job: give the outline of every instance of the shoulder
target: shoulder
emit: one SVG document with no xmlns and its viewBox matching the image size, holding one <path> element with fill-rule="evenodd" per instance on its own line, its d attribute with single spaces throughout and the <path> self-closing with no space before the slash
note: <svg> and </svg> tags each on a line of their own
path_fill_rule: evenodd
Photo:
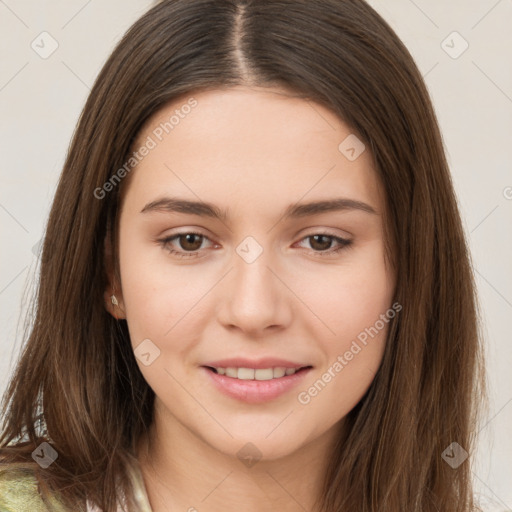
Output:
<svg viewBox="0 0 512 512">
<path fill-rule="evenodd" d="M 26 469 L 22 469 L 14 468 L 8 465 L 0 464 L 0 512 L 23 512 L 27 511 L 34 512 L 48 512 L 49 508 L 44 503 L 39 493 L 38 486 L 38 480 L 34 471 Z M 52 501 L 52 506 L 55 502 L 55 511 L 63 511 L 56 499 Z"/>
</svg>

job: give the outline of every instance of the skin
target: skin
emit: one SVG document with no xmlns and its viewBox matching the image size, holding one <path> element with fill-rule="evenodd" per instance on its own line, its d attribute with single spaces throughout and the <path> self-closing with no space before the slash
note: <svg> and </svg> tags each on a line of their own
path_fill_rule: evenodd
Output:
<svg viewBox="0 0 512 512">
<path fill-rule="evenodd" d="M 118 253 L 121 282 L 114 285 L 119 307 L 109 306 L 112 314 L 127 321 L 133 348 L 149 338 L 161 353 L 148 367 L 137 360 L 141 371 L 156 395 L 154 425 L 140 443 L 139 458 L 150 502 L 155 512 L 171 510 L 208 511 L 312 510 L 322 476 L 343 419 L 367 391 L 381 362 L 388 324 L 306 405 L 298 402 L 298 394 L 309 389 L 350 347 L 357 335 L 372 325 L 391 307 L 396 277 L 385 262 L 383 233 L 384 197 L 368 150 L 350 162 L 337 147 L 353 131 L 332 112 L 317 104 L 302 100 L 281 89 L 236 87 L 193 94 L 199 104 L 133 169 L 122 205 Z M 249 404 L 224 395 L 212 386 L 200 366 L 211 360 L 236 356 L 252 357 L 274 356 L 310 364 L 314 367 L 298 387 L 267 403 Z M 164 196 L 206 201 L 229 210 L 227 221 L 189 214 L 168 212 L 141 212 L 145 205 Z M 343 197 L 365 202 L 376 210 L 376 215 L 359 210 L 332 211 L 296 219 L 281 219 L 285 208 L 294 203 Z M 135 147 L 139 147 L 159 124 L 167 119 L 189 99 L 189 94 L 162 109 L 143 127 Z M 254 238 L 264 251 L 249 265 L 235 250 L 248 235 Z M 252 468 L 242 463 L 236 453 L 250 441 L 263 456 Z M 341 246 L 332 238 L 316 241 L 310 237 L 322 232 L 352 240 L 352 245 L 330 255 L 320 255 Z M 197 230 L 207 238 L 175 239 L 164 248 L 158 239 Z M 168 247 L 183 253 L 199 250 L 199 257 L 180 258 L 169 253 Z M 109 298 L 113 291 L 113 285 L 105 293 Z"/>
</svg>

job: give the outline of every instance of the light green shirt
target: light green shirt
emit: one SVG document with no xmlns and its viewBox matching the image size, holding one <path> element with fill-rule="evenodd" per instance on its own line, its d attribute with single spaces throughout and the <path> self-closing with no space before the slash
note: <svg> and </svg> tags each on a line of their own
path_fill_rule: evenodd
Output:
<svg viewBox="0 0 512 512">
<path fill-rule="evenodd" d="M 38 482 L 34 472 L 30 472 L 18 469 L 7 469 L 3 465 L 0 469 L 0 512 L 49 512 L 48 508 L 44 503 L 38 491 Z M 136 474 L 132 475 L 132 479 L 134 486 L 135 498 L 140 512 L 152 512 L 146 492 L 144 482 L 139 469 Z M 52 496 L 51 501 L 55 512 L 78 512 L 76 511 L 70 511 L 60 503 L 57 496 Z M 102 512 L 88 503 L 87 506 L 87 512 Z"/>
</svg>

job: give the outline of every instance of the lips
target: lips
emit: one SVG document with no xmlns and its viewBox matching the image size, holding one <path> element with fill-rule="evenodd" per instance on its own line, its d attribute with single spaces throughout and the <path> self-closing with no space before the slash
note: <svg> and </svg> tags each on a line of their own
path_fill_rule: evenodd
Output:
<svg viewBox="0 0 512 512">
<path fill-rule="evenodd" d="M 265 358 L 257 360 L 251 360 L 244 358 L 234 358 L 212 361 L 201 367 L 215 387 L 224 394 L 240 401 L 255 404 L 272 400 L 286 393 L 298 385 L 313 366 L 304 363 L 276 358 Z"/>
<path fill-rule="evenodd" d="M 294 374 L 305 368 L 310 368 L 310 365 L 305 366 L 300 363 L 285 360 L 276 358 L 265 358 L 257 360 L 250 360 L 243 358 L 231 359 L 214 361 L 205 366 L 207 368 L 213 371 L 217 374 L 241 380 L 270 380 L 280 378 Z"/>
</svg>

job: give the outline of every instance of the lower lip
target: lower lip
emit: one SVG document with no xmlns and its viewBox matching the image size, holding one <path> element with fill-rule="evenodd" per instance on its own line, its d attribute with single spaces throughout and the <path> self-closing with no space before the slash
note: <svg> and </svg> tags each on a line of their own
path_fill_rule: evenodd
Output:
<svg viewBox="0 0 512 512">
<path fill-rule="evenodd" d="M 201 367 L 218 389 L 225 394 L 231 397 L 247 403 L 261 403 L 269 401 L 278 397 L 291 390 L 302 381 L 312 368 L 304 368 L 292 375 L 285 376 L 275 379 L 261 381 L 257 380 L 242 380 L 218 374 L 206 367 Z"/>
</svg>

